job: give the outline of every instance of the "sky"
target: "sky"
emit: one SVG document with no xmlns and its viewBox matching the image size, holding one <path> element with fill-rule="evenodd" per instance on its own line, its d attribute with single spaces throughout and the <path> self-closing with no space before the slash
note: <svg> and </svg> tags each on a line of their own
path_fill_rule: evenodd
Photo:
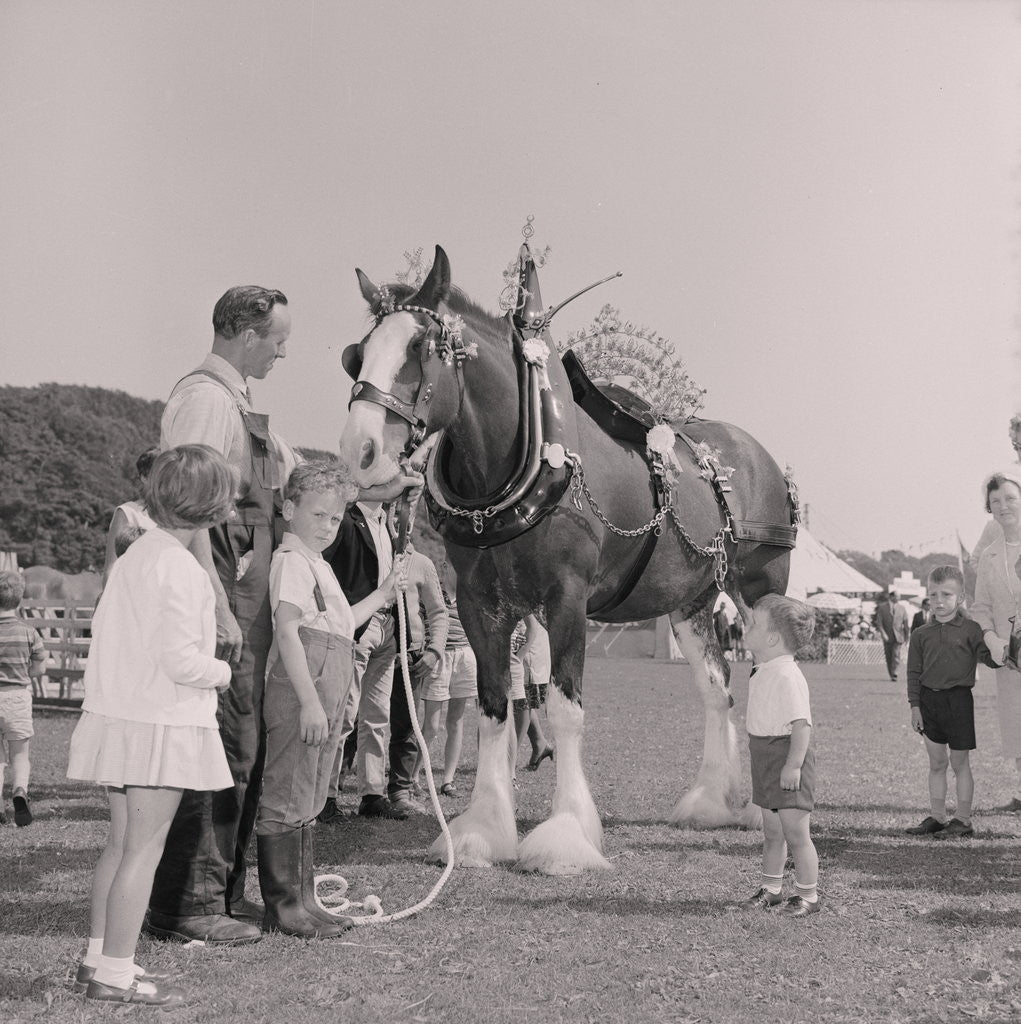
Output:
<svg viewBox="0 0 1021 1024">
<path fill-rule="evenodd" d="M 256 406 L 292 444 L 336 449 L 351 383 L 340 366 L 340 351 L 367 329 L 354 267 L 381 282 L 405 266 L 404 252 L 441 244 L 450 257 L 455 285 L 493 311 L 527 216 L 534 216 L 535 242 L 552 249 L 540 282 L 548 304 L 618 269 L 624 276 L 570 304 L 554 322 L 557 337 L 585 326 L 606 302 L 675 343 L 693 380 L 709 390 L 704 415 L 745 427 L 795 473 L 814 535 L 836 549 L 954 550 L 955 534 L 974 544 L 984 522 L 981 480 L 1013 459 L 1006 428 L 1021 402 L 1021 4 L 1010 0 L 681 0 L 374 3 L 303 0 L 3 0 L 0 14 L 0 383 L 97 385 L 159 399 L 209 351 L 211 307 L 229 285 L 255 282 L 287 293 L 294 324 L 286 359 L 253 388 Z"/>
</svg>

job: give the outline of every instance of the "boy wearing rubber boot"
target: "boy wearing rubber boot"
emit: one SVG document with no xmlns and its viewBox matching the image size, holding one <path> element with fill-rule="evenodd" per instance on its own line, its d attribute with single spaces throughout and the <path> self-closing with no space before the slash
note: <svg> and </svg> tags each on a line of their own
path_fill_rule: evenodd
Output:
<svg viewBox="0 0 1021 1024">
<path fill-rule="evenodd" d="M 926 583 L 932 618 L 911 633 L 908 657 L 907 686 L 912 728 L 923 736 L 929 761 L 928 784 L 931 812 L 920 824 L 904 830 L 911 835 L 930 835 L 938 839 L 972 837 L 971 815 L 974 787 L 969 754 L 976 744 L 972 691 L 974 687 L 978 660 L 993 668 L 998 667 L 983 639 L 982 627 L 961 612 L 965 581 L 960 570 L 950 564 L 933 568 Z M 956 814 L 947 822 L 947 764 L 953 767 L 956 784 Z"/>
<path fill-rule="evenodd" d="M 334 541 L 347 504 L 357 498 L 357 489 L 342 469 L 323 463 L 304 463 L 293 469 L 284 492 L 283 517 L 288 527 L 271 563 L 270 593 L 275 635 L 269 658 L 264 707 L 267 746 L 263 786 L 256 827 L 260 886 L 265 906 L 263 928 L 306 938 L 332 938 L 351 927 L 351 920 L 324 911 L 315 900 L 312 837 L 317 811 L 324 805 L 340 735 L 342 712 L 353 679 L 353 631 L 379 608 L 394 601 L 401 569 L 397 566 L 381 586 L 351 608 L 321 552 Z"/>
</svg>

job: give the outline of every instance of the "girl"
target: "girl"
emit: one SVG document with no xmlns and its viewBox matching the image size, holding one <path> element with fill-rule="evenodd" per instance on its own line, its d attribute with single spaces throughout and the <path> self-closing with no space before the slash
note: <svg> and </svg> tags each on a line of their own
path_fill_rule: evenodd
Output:
<svg viewBox="0 0 1021 1024">
<path fill-rule="evenodd" d="M 143 534 L 114 565 L 93 621 L 93 637 L 85 674 L 83 713 L 71 741 L 68 777 L 105 785 L 112 818 L 109 837 L 93 878 L 88 949 L 77 971 L 76 986 L 90 999 L 172 1007 L 185 1003 L 185 991 L 169 985 L 166 975 L 147 974 L 133 959 L 156 868 L 183 790 L 217 790 L 233 785 L 216 722 L 217 691 L 230 685 L 231 667 L 214 657 L 216 637 L 213 590 L 208 576 L 187 548 L 197 532 L 225 521 L 232 506 L 237 482 L 225 459 L 207 445 L 186 445 L 163 452 L 154 461 L 146 486 L 146 505 L 157 527 Z"/>
</svg>

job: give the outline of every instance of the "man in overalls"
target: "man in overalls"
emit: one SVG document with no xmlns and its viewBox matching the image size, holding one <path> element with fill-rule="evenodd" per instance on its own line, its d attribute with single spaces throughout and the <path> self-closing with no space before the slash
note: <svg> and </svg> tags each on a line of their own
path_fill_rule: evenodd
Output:
<svg viewBox="0 0 1021 1024">
<path fill-rule="evenodd" d="M 269 568 L 274 545 L 274 495 L 287 479 L 297 459 L 288 445 L 269 430 L 267 416 L 252 411 L 247 379 L 264 379 L 285 351 L 292 324 L 285 295 L 279 291 L 252 285 L 229 288 L 213 309 L 213 349 L 199 367 L 175 385 L 161 420 L 161 448 L 204 442 L 224 455 L 240 476 L 235 513 L 224 525 L 198 535 L 192 552 L 210 575 L 216 599 L 217 655 L 232 662 L 232 684 L 220 697 L 219 722 L 226 755 L 234 776 L 234 788 L 217 792 L 186 792 L 170 830 L 151 894 L 147 930 L 157 936 L 217 944 L 239 944 L 259 941 L 262 906 L 245 899 L 246 854 L 255 821 L 263 774 L 262 704 L 267 656 L 273 639 L 269 595 Z M 394 497 L 407 487 L 421 487 L 421 476 L 402 475 L 390 483 L 361 493 L 384 499 Z"/>
</svg>

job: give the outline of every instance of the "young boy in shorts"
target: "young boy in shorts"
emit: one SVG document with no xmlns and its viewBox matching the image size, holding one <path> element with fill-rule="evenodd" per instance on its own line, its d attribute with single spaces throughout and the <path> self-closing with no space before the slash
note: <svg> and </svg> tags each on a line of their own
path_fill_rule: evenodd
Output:
<svg viewBox="0 0 1021 1024">
<path fill-rule="evenodd" d="M 266 730 L 266 760 L 256 828 L 260 885 L 266 909 L 262 928 L 307 938 L 334 938 L 352 925 L 350 920 L 329 914 L 317 905 L 314 894 L 312 834 L 317 812 L 325 804 L 331 772 L 339 742 L 342 713 L 352 680 L 355 628 L 380 608 L 394 600 L 402 567 L 397 565 L 382 585 L 357 604 L 350 607 L 332 569 L 320 553 L 334 541 L 347 505 L 357 497 L 357 488 L 341 468 L 314 462 L 297 465 L 284 488 L 283 517 L 288 526 L 270 564 L 270 595 L 274 624 L 274 642 L 268 657 L 263 716 Z"/>
<path fill-rule="evenodd" d="M 814 755 L 811 744 L 812 724 L 807 683 L 793 656 L 811 637 L 815 623 L 814 608 L 775 593 L 760 598 L 753 607 L 745 635 L 745 645 L 757 662 L 750 681 L 746 723 L 749 736 L 753 789 L 752 800 L 762 811 L 764 838 L 760 888 L 741 905 L 748 909 L 768 909 L 782 904 L 781 912 L 788 916 L 803 917 L 820 912 L 824 899 L 817 889 L 818 858 L 810 833 L 810 814 L 814 806 Z M 789 848 L 795 867 L 795 893 L 785 903 L 782 899 L 783 873 Z"/>
<path fill-rule="evenodd" d="M 966 838 L 973 835 L 971 818 L 974 784 L 968 753 L 976 747 L 972 690 L 978 661 L 997 668 L 983 639 L 983 629 L 961 611 L 965 583 L 961 571 L 950 564 L 933 568 L 926 581 L 932 619 L 911 632 L 907 668 L 907 690 L 913 729 L 923 735 L 929 761 L 928 784 L 931 813 L 918 825 L 905 830 L 910 835 L 929 835 L 939 838 Z M 948 762 L 953 768 L 956 785 L 956 814 L 948 823 L 946 806 Z"/>
<path fill-rule="evenodd" d="M 32 679 L 44 675 L 47 660 L 43 643 L 37 631 L 26 624 L 16 613 L 24 593 L 24 577 L 18 572 L 0 571 L 0 824 L 7 824 L 2 798 L 5 769 L 9 757 L 12 779 L 12 798 L 15 824 L 20 827 L 29 826 L 33 820 L 28 792 L 30 768 L 29 751 L 30 739 L 34 734 L 32 716 Z"/>
</svg>

